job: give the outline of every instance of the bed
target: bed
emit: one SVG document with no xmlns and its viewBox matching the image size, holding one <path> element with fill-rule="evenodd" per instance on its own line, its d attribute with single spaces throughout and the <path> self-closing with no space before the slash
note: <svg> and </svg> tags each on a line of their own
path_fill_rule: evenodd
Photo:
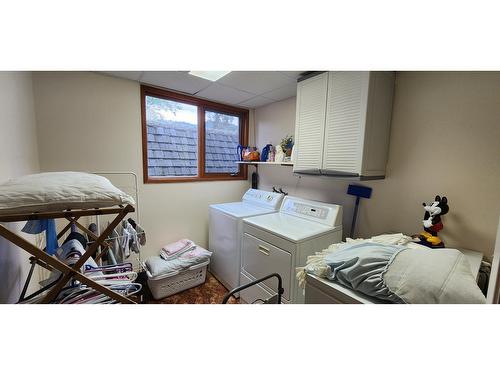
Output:
<svg viewBox="0 0 500 375">
<path fill-rule="evenodd" d="M 43 303 L 50 303 L 70 279 L 74 278 L 94 289 L 122 303 L 134 303 L 130 299 L 92 280 L 81 273 L 81 268 L 90 257 L 94 255 L 100 246 L 106 247 L 105 240 L 115 228 L 129 213 L 134 212 L 134 199 L 112 185 L 110 181 L 101 176 L 79 172 L 51 172 L 30 175 L 10 180 L 0 185 L 0 235 L 29 253 L 40 262 L 62 272 L 62 276 L 41 301 Z M 43 249 L 39 248 L 1 224 L 11 222 L 40 220 L 65 219 L 69 222 L 57 235 L 58 240 L 74 225 L 96 240 L 72 267 L 68 266 L 49 254 Z M 77 221 L 81 218 L 88 216 L 105 215 L 115 215 L 114 219 L 102 232 L 98 238 Z"/>
<path fill-rule="evenodd" d="M 477 277 L 483 256 L 480 252 L 452 249 L 431 249 L 414 243 L 409 236 L 401 234 L 392 234 L 357 240 L 347 239 L 347 243 L 333 244 L 328 248 L 308 258 L 306 266 L 299 269 L 297 275 L 300 284 L 304 289 L 306 303 L 360 303 L 364 304 L 387 303 L 485 303 L 486 299 L 477 285 Z"/>
</svg>

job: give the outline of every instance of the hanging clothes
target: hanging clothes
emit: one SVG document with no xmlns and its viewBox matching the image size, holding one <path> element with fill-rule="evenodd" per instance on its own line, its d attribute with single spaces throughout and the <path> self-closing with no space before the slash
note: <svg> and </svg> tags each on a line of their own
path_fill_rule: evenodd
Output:
<svg viewBox="0 0 500 375">
<path fill-rule="evenodd" d="M 125 259 L 129 257 L 132 251 L 136 253 L 140 253 L 140 245 L 138 236 L 137 232 L 132 225 L 128 220 L 123 220 L 120 227 L 121 233 L 119 230 L 119 244 L 125 257 Z"/>
<path fill-rule="evenodd" d="M 119 236 L 119 244 L 120 250 L 123 255 L 123 258 L 126 259 L 130 256 L 130 233 L 127 229 L 127 222 L 123 221 L 121 227 L 120 225 L 118 230 Z"/>
<path fill-rule="evenodd" d="M 146 245 L 146 234 L 144 230 L 138 224 L 135 229 L 136 229 L 139 241 L 139 244 L 142 246 Z"/>
<path fill-rule="evenodd" d="M 146 244 L 146 235 L 144 229 L 139 226 L 132 218 L 128 218 L 128 221 L 132 226 L 137 233 L 137 235 L 139 242 L 140 245 L 143 246 Z"/>
<path fill-rule="evenodd" d="M 76 231 L 72 231 L 67 237 L 63 243 L 64 244 L 72 240 L 78 240 L 82 245 L 85 250 L 87 247 L 87 240 L 84 235 L 80 233 L 75 230 Z"/>
<path fill-rule="evenodd" d="M 98 236 L 98 231 L 97 224 L 95 223 L 91 223 L 90 225 L 89 223 L 88 230 L 91 232 L 96 236 Z M 88 241 L 93 241 L 94 239 L 89 235 L 87 235 L 88 239 Z"/>
<path fill-rule="evenodd" d="M 140 245 L 138 237 L 137 232 L 130 223 L 128 223 L 127 230 L 128 230 L 130 234 L 129 245 L 130 250 L 138 254 L 140 251 Z"/>
<path fill-rule="evenodd" d="M 116 263 L 122 263 L 124 259 L 122 251 L 120 250 L 120 246 L 118 238 L 119 234 L 117 230 L 113 228 L 113 230 L 109 236 L 107 241 L 110 245 L 110 249 L 108 251 L 112 252 L 114 259 Z M 109 222 L 108 225 L 109 227 Z"/>
<path fill-rule="evenodd" d="M 90 223 L 88 227 L 88 230 L 93 233 L 96 238 L 99 237 L 99 233 L 98 228 L 96 223 Z M 88 242 L 92 243 L 92 242 L 96 241 L 94 239 L 91 235 L 87 234 Z M 92 258 L 96 259 L 97 256 L 102 249 L 101 247 L 98 252 L 96 252 Z M 102 258 L 102 260 L 107 260 L 107 257 L 104 255 Z"/>
<path fill-rule="evenodd" d="M 46 252 L 51 255 L 53 255 L 58 247 L 57 235 L 56 228 L 55 219 L 41 219 L 39 220 L 31 220 L 26 223 L 22 230 L 22 232 L 30 234 L 38 234 L 44 231 L 46 232 Z"/>
<path fill-rule="evenodd" d="M 68 266 L 71 267 L 78 262 L 78 261 L 85 252 L 85 250 L 80 241 L 76 239 L 72 239 L 65 242 L 61 247 L 57 248 L 54 253 L 59 260 Z M 45 286 L 49 284 L 58 278 L 62 273 L 58 270 L 53 270 L 49 278 L 40 282 L 39 285 Z M 95 268 L 98 266 L 92 257 L 88 258 L 82 268 L 88 267 Z"/>
</svg>

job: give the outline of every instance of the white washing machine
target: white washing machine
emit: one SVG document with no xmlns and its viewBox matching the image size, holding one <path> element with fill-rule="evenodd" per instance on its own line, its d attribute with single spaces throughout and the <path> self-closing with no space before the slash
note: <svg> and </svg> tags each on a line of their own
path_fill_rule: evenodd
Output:
<svg viewBox="0 0 500 375">
<path fill-rule="evenodd" d="M 299 289 L 296 277 L 296 267 L 305 265 L 307 257 L 326 248 L 331 244 L 341 242 L 342 238 L 342 206 L 301 199 L 293 197 L 285 197 L 279 212 L 243 219 L 243 230 L 240 281 L 241 284 L 248 283 L 272 273 L 278 273 L 282 277 L 284 292 L 282 302 L 287 303 L 304 303 L 303 292 Z M 277 293 L 277 281 L 273 278 L 241 291 L 240 296 L 244 302 L 249 303 L 259 300 L 266 300 Z"/>
<path fill-rule="evenodd" d="M 239 286 L 239 280 L 241 253 L 242 219 L 272 213 L 277 212 L 283 199 L 282 194 L 253 189 L 249 189 L 244 195 L 241 202 L 237 202 L 209 205 L 209 250 L 213 252 L 210 265 L 210 271 L 224 286 L 230 290 Z"/>
</svg>

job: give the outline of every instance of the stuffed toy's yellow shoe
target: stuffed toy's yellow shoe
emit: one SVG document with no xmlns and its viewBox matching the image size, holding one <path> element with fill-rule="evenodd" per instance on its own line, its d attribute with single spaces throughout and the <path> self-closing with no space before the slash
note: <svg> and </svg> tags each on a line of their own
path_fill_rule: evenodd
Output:
<svg viewBox="0 0 500 375">
<path fill-rule="evenodd" d="M 424 231 L 420 233 L 420 237 L 421 236 L 427 239 L 427 238 L 432 237 L 431 234 L 425 231 Z"/>
<path fill-rule="evenodd" d="M 435 236 L 430 236 L 426 238 L 427 242 L 428 242 L 435 246 L 436 245 L 440 244 L 442 242 L 439 237 Z"/>
</svg>

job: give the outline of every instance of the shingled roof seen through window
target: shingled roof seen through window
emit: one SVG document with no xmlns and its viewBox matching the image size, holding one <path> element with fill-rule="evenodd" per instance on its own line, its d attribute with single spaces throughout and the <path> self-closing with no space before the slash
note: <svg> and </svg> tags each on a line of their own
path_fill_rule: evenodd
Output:
<svg viewBox="0 0 500 375">
<path fill-rule="evenodd" d="M 186 122 L 158 120 L 147 120 L 148 172 L 149 176 L 196 176 L 198 172 L 198 135 L 197 126 Z M 220 129 L 207 121 L 205 146 L 206 150 L 205 161 L 205 173 L 238 173 L 238 165 L 234 162 L 238 161 L 237 148 L 239 141 L 238 136 L 233 132 Z"/>
</svg>

